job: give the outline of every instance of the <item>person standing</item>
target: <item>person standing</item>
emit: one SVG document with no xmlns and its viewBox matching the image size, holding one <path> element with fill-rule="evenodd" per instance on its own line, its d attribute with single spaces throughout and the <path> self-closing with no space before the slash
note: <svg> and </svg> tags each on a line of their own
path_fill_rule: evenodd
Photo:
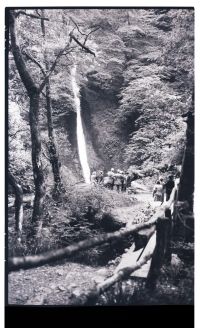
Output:
<svg viewBox="0 0 200 328">
<path fill-rule="evenodd" d="M 121 184 L 122 182 L 121 186 L 121 190 L 123 193 L 125 186 L 125 176 L 124 171 L 120 171 L 121 175 Z"/>
<path fill-rule="evenodd" d="M 163 200 L 162 201 L 163 197 L 163 186 L 160 182 L 159 180 L 158 180 L 155 185 L 153 189 L 153 195 L 154 201 L 162 202 Z"/>
<path fill-rule="evenodd" d="M 126 172 L 126 188 L 131 187 L 131 183 L 132 179 L 131 176 L 129 172 Z"/>
<path fill-rule="evenodd" d="M 103 171 L 100 171 L 97 178 L 98 184 L 102 184 L 103 180 Z"/>
<path fill-rule="evenodd" d="M 103 182 L 104 186 L 109 189 L 113 190 L 114 182 L 114 169 L 112 168 L 111 170 L 107 172 L 107 176 L 105 178 L 104 176 Z"/>
<path fill-rule="evenodd" d="M 162 201 L 163 203 L 164 199 L 164 180 L 162 176 L 160 176 L 159 179 L 160 183 L 163 187 Z"/>
<path fill-rule="evenodd" d="M 168 178 L 168 179 L 164 186 L 164 190 L 166 197 L 165 196 L 165 201 L 168 201 L 170 197 L 172 190 L 173 189 L 175 185 L 173 177 L 173 175 L 170 175 Z"/>
<path fill-rule="evenodd" d="M 122 186 L 122 175 L 120 170 L 118 168 L 117 172 L 114 177 L 114 185 L 116 186 L 116 190 L 119 192 L 121 190 Z"/>
<path fill-rule="evenodd" d="M 128 172 L 124 172 L 123 177 L 124 179 L 123 183 L 123 187 L 122 191 L 125 192 L 126 192 L 128 181 L 128 176 L 129 176 Z"/>
</svg>

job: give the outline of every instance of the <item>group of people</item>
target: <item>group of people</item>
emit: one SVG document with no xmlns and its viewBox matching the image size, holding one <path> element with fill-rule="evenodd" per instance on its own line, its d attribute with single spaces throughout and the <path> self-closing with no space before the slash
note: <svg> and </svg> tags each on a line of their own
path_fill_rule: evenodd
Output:
<svg viewBox="0 0 200 328">
<path fill-rule="evenodd" d="M 161 202 L 168 201 L 170 197 L 172 190 L 174 187 L 175 186 L 174 177 L 173 175 L 169 175 L 166 182 L 165 183 L 163 177 L 159 177 L 159 179 L 154 186 L 153 191 L 153 195 L 154 201 L 159 201 Z"/>
<path fill-rule="evenodd" d="M 133 181 L 132 183 L 131 181 L 136 179 L 139 178 L 132 175 L 128 173 L 130 172 L 119 170 L 118 168 L 115 172 L 114 168 L 112 168 L 104 175 L 103 171 L 93 171 L 91 175 L 91 184 L 94 185 L 100 185 L 105 187 L 111 190 L 115 190 L 119 192 L 124 192 L 128 189 L 127 188 L 132 186 Z M 176 176 L 170 175 L 168 177 L 165 181 L 162 176 L 160 176 L 153 188 L 153 198 L 156 203 L 156 201 L 161 202 L 168 201 L 170 197 L 173 188 L 174 188 L 175 184 L 179 178 L 178 174 L 177 172 Z"/>
<path fill-rule="evenodd" d="M 91 183 L 94 185 L 98 185 L 96 184 L 102 185 L 107 188 L 111 190 L 116 190 L 119 192 L 125 192 L 128 185 L 129 185 L 130 181 L 130 176 L 128 172 L 127 171 L 125 172 L 119 169 L 115 172 L 114 168 L 110 168 L 112 169 L 106 173 L 105 177 L 103 171 L 99 171 L 99 173 L 98 174 L 95 170 L 91 175 Z"/>
</svg>

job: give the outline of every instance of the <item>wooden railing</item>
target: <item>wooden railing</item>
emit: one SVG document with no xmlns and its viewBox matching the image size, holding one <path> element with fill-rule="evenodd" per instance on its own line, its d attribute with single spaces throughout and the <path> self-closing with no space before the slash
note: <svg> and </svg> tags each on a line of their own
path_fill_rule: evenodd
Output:
<svg viewBox="0 0 200 328">
<path fill-rule="evenodd" d="M 122 280 L 128 279 L 132 273 L 140 268 L 151 259 L 151 266 L 146 281 L 146 287 L 151 289 L 155 288 L 157 279 L 159 275 L 161 267 L 165 260 L 170 261 L 171 257 L 170 244 L 173 226 L 172 221 L 174 220 L 175 210 L 174 202 L 176 202 L 177 186 L 175 186 L 168 201 L 161 206 L 157 211 L 154 217 L 147 222 L 139 224 L 135 224 L 128 228 L 123 228 L 116 232 L 103 234 L 97 237 L 82 241 L 61 249 L 54 250 L 37 255 L 21 257 L 15 257 L 9 258 L 7 266 L 8 272 L 16 271 L 22 269 L 28 269 L 44 265 L 56 261 L 69 258 L 81 251 L 113 241 L 119 240 L 130 235 L 133 235 L 141 231 L 154 226 L 156 231 L 156 244 L 155 249 L 144 257 L 129 266 L 123 268 L 94 288 L 80 295 L 72 304 L 87 304 L 91 302 L 115 283 Z"/>
</svg>

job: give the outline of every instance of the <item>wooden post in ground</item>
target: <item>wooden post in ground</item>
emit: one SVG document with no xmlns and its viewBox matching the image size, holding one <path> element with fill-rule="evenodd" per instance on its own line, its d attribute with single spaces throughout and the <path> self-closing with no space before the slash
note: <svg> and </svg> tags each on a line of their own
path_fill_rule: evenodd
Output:
<svg viewBox="0 0 200 328">
<path fill-rule="evenodd" d="M 173 225 L 177 224 L 176 223 L 177 217 L 177 207 L 178 193 L 178 189 L 177 189 L 174 196 L 174 200 L 173 213 Z"/>
<path fill-rule="evenodd" d="M 166 220 L 165 227 L 165 243 L 166 241 L 165 250 L 165 258 L 168 263 L 171 263 L 171 241 L 173 233 L 172 219 L 171 210 L 170 208 L 166 208 L 165 211 L 165 218 L 168 218 L 168 220 Z"/>
<path fill-rule="evenodd" d="M 158 218 L 158 220 L 156 224 L 156 230 L 157 234 L 156 239 L 156 245 L 154 253 L 152 257 L 151 267 L 150 268 L 146 283 L 146 288 L 151 289 L 149 290 L 155 289 L 158 276 L 160 272 L 161 267 L 163 263 L 164 258 L 166 251 L 166 228 L 168 224 L 169 220 L 170 219 L 162 218 Z"/>
</svg>

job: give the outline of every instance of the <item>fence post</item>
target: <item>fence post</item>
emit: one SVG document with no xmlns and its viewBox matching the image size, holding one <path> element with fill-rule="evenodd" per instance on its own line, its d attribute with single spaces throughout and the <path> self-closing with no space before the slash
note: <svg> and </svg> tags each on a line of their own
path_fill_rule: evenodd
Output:
<svg viewBox="0 0 200 328">
<path fill-rule="evenodd" d="M 168 263 L 171 263 L 171 241 L 173 232 L 172 221 L 171 209 L 170 208 L 166 208 L 165 211 L 165 218 L 167 219 L 165 225 L 165 239 L 166 243 L 165 248 L 165 257 Z"/>
<path fill-rule="evenodd" d="M 165 253 L 166 247 L 166 222 L 169 220 L 165 218 L 158 218 L 158 220 L 156 224 L 156 245 L 155 250 L 153 254 L 150 268 L 146 283 L 146 288 L 151 289 L 149 290 L 155 289 L 156 285 L 156 283 L 163 261 Z"/>
<path fill-rule="evenodd" d="M 174 196 L 174 200 L 173 215 L 173 220 L 174 224 L 176 224 L 177 212 L 177 206 L 178 192 L 178 187 L 177 189 Z"/>
</svg>

